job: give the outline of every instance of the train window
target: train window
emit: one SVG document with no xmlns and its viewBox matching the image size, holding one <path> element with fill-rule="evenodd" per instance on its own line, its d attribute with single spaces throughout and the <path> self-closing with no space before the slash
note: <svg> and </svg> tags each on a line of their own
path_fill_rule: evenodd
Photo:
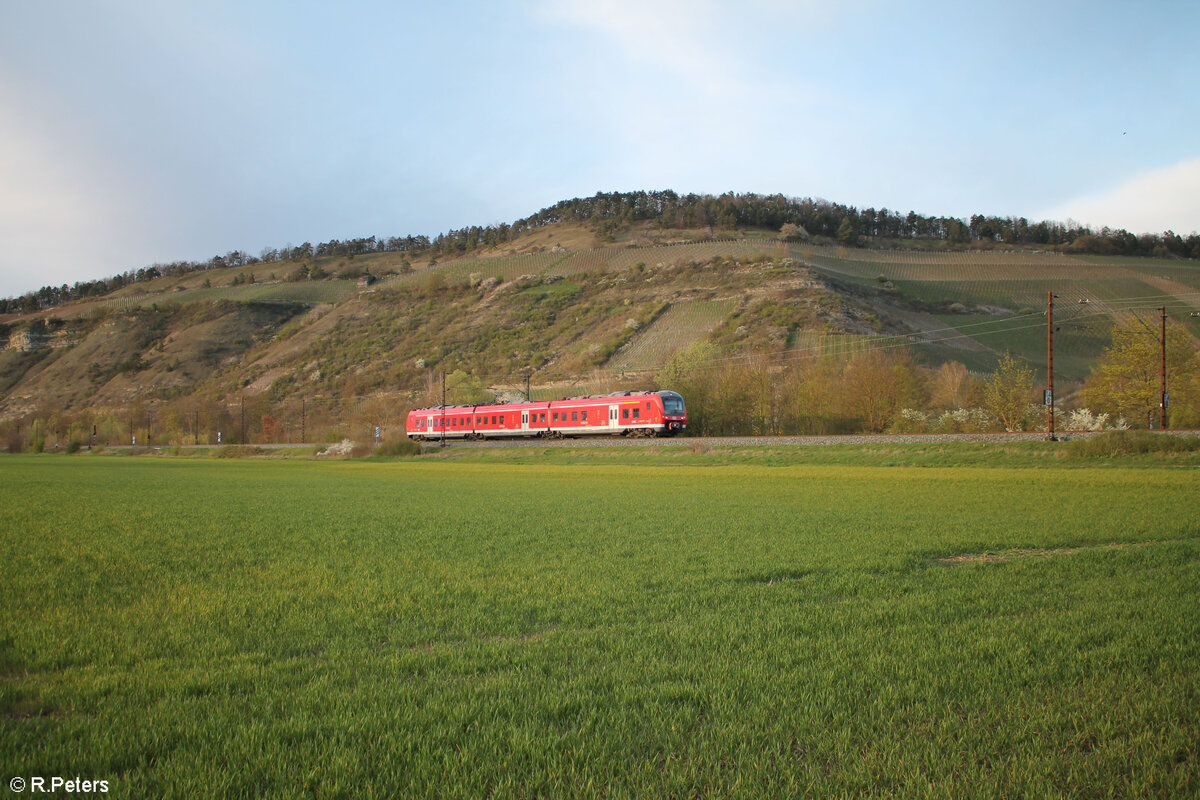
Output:
<svg viewBox="0 0 1200 800">
<path fill-rule="evenodd" d="M 624 419 L 628 419 L 629 417 L 629 411 L 628 407 L 622 409 L 622 418 Z"/>
<path fill-rule="evenodd" d="M 640 409 L 636 407 L 632 409 L 632 415 L 634 419 L 640 418 L 639 417 Z"/>
<path fill-rule="evenodd" d="M 559 416 L 558 412 L 553 412 L 552 415 L 552 421 L 557 422 L 559 418 Z"/>
<path fill-rule="evenodd" d="M 578 421 L 578 412 L 576 412 L 572 411 L 572 421 Z"/>
<path fill-rule="evenodd" d="M 582 419 L 583 421 L 587 421 L 588 415 L 588 413 L 585 409 L 582 413 Z"/>
</svg>

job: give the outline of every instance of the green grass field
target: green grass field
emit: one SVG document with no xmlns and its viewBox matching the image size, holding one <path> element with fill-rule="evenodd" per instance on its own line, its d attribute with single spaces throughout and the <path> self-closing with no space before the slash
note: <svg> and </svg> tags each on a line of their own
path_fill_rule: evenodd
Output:
<svg viewBox="0 0 1200 800">
<path fill-rule="evenodd" d="M 1184 797 L 1200 793 L 1200 497 L 1193 460 L 1059 461 L 1041 444 L 999 460 L 1039 467 L 989 466 L 978 446 L 942 452 L 936 466 L 803 465 L 807 448 L 723 465 L 683 447 L 608 456 L 515 454 L 373 462 L 22 456 L 0 458 L 0 770 L 2 777 L 66 775 L 110 781 L 110 797 Z"/>
</svg>

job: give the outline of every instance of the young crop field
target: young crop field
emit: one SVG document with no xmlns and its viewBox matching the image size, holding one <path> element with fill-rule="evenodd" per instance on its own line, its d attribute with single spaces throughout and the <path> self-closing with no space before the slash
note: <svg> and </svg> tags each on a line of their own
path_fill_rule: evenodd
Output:
<svg viewBox="0 0 1200 800">
<path fill-rule="evenodd" d="M 681 302 L 674 304 L 648 327 L 617 352 L 606 365 L 607 369 L 617 371 L 637 371 L 658 369 L 664 365 L 673 353 L 703 338 L 720 324 L 732 311 L 737 304 L 737 299 L 720 299 L 718 300 Z"/>
<path fill-rule="evenodd" d="M 790 345 L 795 358 L 828 358 L 846 359 L 860 354 L 878 350 L 886 350 L 912 346 L 916 344 L 912 340 L 902 337 L 886 337 L 851 334 L 830 334 L 808 331 L 795 331 L 792 336 Z"/>
<path fill-rule="evenodd" d="M 616 272 L 634 268 L 640 263 L 649 266 L 706 260 L 715 256 L 730 257 L 769 257 L 786 255 L 786 249 L 772 240 L 747 239 L 690 242 L 640 247 L 619 246 L 615 245 L 575 251 L 557 250 L 529 254 L 464 258 L 439 264 L 434 270 L 450 281 L 465 279 L 472 274 L 504 280 L 511 280 L 525 274 L 570 276 L 586 273 Z M 401 285 L 428 279 L 429 269 L 389 279 L 387 283 Z"/>
<path fill-rule="evenodd" d="M 1107 268 L 1083 265 L 1061 256 L 998 252 L 952 252 L 888 251 L 810 246 L 801 245 L 792 248 L 793 253 L 801 260 L 850 278 L 875 279 L 882 276 L 890 280 L 930 281 L 953 280 L 987 281 L 1035 278 L 1058 275 L 1064 278 L 1093 276 L 1113 271 Z"/>
<path fill-rule="evenodd" d="M 5 778 L 60 775 L 107 781 L 114 797 L 1061 797 L 1185 797 L 1200 793 L 1200 500 L 1194 472 L 1174 466 L 927 467 L 685 464 L 647 451 L 622 463 L 457 461 L 428 457 L 391 463 L 32 456 L 0 458 L 0 766 Z"/>
<path fill-rule="evenodd" d="M 1048 292 L 1055 293 L 1056 369 L 1067 379 L 1083 380 L 1110 342 L 1112 323 L 1135 315 L 1146 321 L 1148 333 L 1154 333 L 1159 306 L 1165 305 L 1171 318 L 1182 323 L 1195 335 L 1200 334 L 1200 319 L 1190 317 L 1192 306 L 1182 298 L 1161 295 L 1155 287 L 1135 278 L 1125 278 L 1112 280 L 1012 280 L 987 283 L 939 281 L 894 281 L 895 290 L 906 299 L 945 308 L 954 303 L 963 304 L 965 311 L 935 314 L 947 330 L 931 338 L 969 337 L 997 353 L 1009 351 L 1034 364 L 1045 364 L 1047 341 L 1045 310 Z"/>
<path fill-rule="evenodd" d="M 231 286 L 193 288 L 162 294 L 119 297 L 103 302 L 108 307 L 125 310 L 154 303 L 185 303 L 227 300 L 236 302 L 267 301 L 305 303 L 337 303 L 345 300 L 355 293 L 357 284 L 355 280 L 324 280 L 326 281 L 281 282 Z"/>
<path fill-rule="evenodd" d="M 494 255 L 482 258 L 465 258 L 440 264 L 431 270 L 423 270 L 389 279 L 388 284 L 402 284 L 426 281 L 433 271 L 451 281 L 463 281 L 473 275 L 478 275 L 483 278 L 498 278 L 508 282 L 523 275 L 539 275 L 554 272 L 554 268 L 569 256 L 564 253 L 535 253 L 526 255 Z"/>
<path fill-rule="evenodd" d="M 1177 282 L 1179 290 L 1193 292 L 1200 286 L 1200 269 L 1187 264 L 1140 259 L 1085 258 L 1042 253 L 1000 251 L 958 252 L 895 251 L 796 245 L 791 250 L 797 258 L 848 278 L 874 280 L 881 276 L 891 280 L 931 282 L 949 281 L 958 282 L 1048 281 L 1059 282 L 1085 282 L 1123 280 L 1143 280 L 1149 276 Z"/>
</svg>

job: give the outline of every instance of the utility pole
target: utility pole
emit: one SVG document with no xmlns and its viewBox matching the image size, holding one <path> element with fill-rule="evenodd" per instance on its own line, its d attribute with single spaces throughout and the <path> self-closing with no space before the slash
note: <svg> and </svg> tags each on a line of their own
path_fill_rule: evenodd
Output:
<svg viewBox="0 0 1200 800">
<path fill-rule="evenodd" d="M 525 377 L 526 391 L 525 393 L 526 397 L 526 403 L 531 402 L 530 388 L 531 376 L 527 373 Z"/>
<path fill-rule="evenodd" d="M 446 374 L 444 370 L 442 372 L 442 396 L 441 409 L 442 413 L 441 418 L 441 446 L 443 449 L 446 445 L 446 427 L 445 423 L 446 405 Z"/>
<path fill-rule="evenodd" d="M 1166 309 L 1165 304 L 1161 309 L 1161 357 L 1160 380 L 1160 426 L 1162 430 L 1168 430 L 1168 404 L 1169 400 L 1166 385 Z"/>
<path fill-rule="evenodd" d="M 1055 410 L 1053 359 L 1053 293 L 1048 290 L 1048 308 L 1047 312 L 1048 322 L 1048 337 L 1047 374 L 1048 380 L 1046 396 L 1048 433 L 1048 441 L 1057 441 L 1055 433 Z"/>
</svg>

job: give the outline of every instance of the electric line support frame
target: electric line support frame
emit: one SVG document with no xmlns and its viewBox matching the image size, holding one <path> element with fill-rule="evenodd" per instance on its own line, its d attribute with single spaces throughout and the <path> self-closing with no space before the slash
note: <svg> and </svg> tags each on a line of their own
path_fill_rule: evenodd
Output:
<svg viewBox="0 0 1200 800">
<path fill-rule="evenodd" d="M 1055 426 L 1055 407 L 1053 357 L 1053 300 L 1055 296 L 1052 291 L 1048 291 L 1047 320 L 1047 388 L 1045 396 L 1045 403 L 1047 407 L 1047 441 L 1057 441 Z"/>
</svg>

